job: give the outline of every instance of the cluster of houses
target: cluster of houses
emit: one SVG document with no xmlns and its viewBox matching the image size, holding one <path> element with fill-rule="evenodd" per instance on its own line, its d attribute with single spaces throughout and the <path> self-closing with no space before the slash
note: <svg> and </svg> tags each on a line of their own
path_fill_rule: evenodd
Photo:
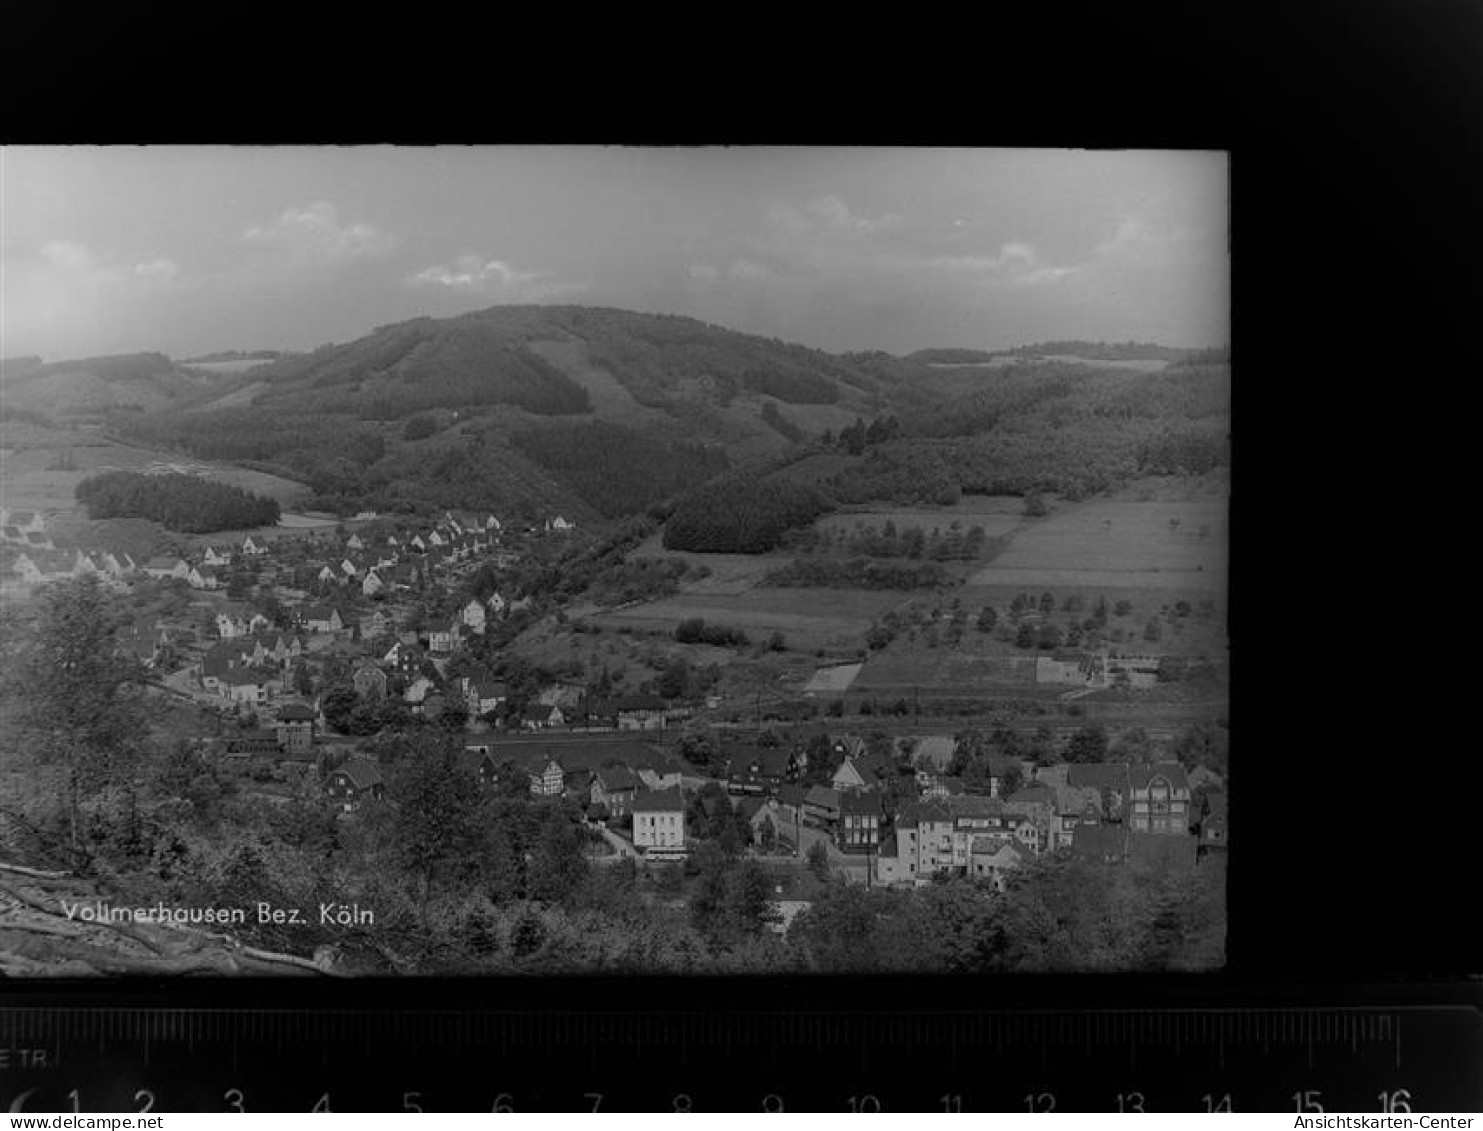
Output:
<svg viewBox="0 0 1483 1131">
<path fill-rule="evenodd" d="M 109 584 L 124 585 L 139 567 L 130 555 L 120 551 L 58 548 L 54 539 L 49 517 L 41 512 L 0 507 L 0 546 L 7 547 L 7 557 L 12 557 L 7 576 L 29 586 L 91 573 Z"/>
<path fill-rule="evenodd" d="M 723 781 L 732 807 L 746 819 L 759 852 L 798 856 L 812 843 L 828 842 L 845 873 L 871 885 L 917 887 L 942 873 L 974 876 L 1002 888 L 1009 872 L 1046 853 L 1064 851 L 1078 858 L 1107 863 L 1142 861 L 1187 868 L 1227 849 L 1226 796 L 1220 776 L 1200 766 L 1188 771 L 1180 762 L 1036 765 L 1011 759 L 1019 783 L 1009 792 L 996 788 L 1010 777 L 992 777 L 987 794 L 943 787 L 943 776 L 933 767 L 933 747 L 954 741 L 940 736 L 921 741 L 913 774 L 903 775 L 890 759 L 870 756 L 857 736 L 837 738 L 834 751 L 845 755 L 827 784 L 803 785 L 809 757 L 803 745 L 737 749 L 723 779 L 704 776 L 673 755 L 644 743 L 552 747 L 515 743 L 469 743 L 464 751 L 468 769 L 486 786 L 499 782 L 501 773 L 516 773 L 533 797 L 563 797 L 585 804 L 590 815 L 622 826 L 638 853 L 650 859 L 680 859 L 693 845 L 686 832 L 687 800 L 708 781 Z M 368 796 L 383 797 L 384 784 L 373 760 L 362 758 L 328 785 L 332 796 L 349 812 Z"/>
<path fill-rule="evenodd" d="M 213 638 L 194 666 L 201 692 L 243 711 L 271 706 L 290 693 L 293 667 L 308 654 L 339 653 L 353 665 L 352 683 L 365 700 L 401 696 L 415 714 L 434 713 L 454 698 L 477 720 L 499 712 L 509 699 L 503 683 L 486 677 L 464 677 L 445 686 L 437 666 L 472 636 L 484 635 L 491 623 L 529 606 L 528 598 L 509 600 L 497 591 L 482 600 L 471 597 L 453 613 L 424 625 L 420 633 L 401 630 L 389 608 L 379 605 L 363 617 L 349 612 L 352 591 L 371 597 L 442 583 L 451 588 L 465 563 L 492 561 L 507 564 L 517 556 L 499 548 L 502 524 L 493 514 L 482 518 L 446 513 L 441 520 L 419 529 L 381 527 L 376 535 L 362 529 L 342 539 L 246 536 L 238 546 L 206 545 L 188 557 L 158 556 L 138 564 L 127 554 L 52 549 L 46 517 L 34 512 L 5 512 L 7 539 L 25 545 L 11 570 L 24 583 L 42 583 L 90 572 L 124 589 L 136 578 L 177 579 L 200 591 L 224 589 L 231 570 L 248 561 L 257 582 L 271 584 L 288 605 L 276 627 L 264 613 L 233 603 L 216 609 Z M 201 635 L 142 621 L 121 633 L 119 645 L 150 668 L 173 637 L 199 640 Z M 662 701 L 613 704 L 611 726 L 641 729 L 663 726 L 667 718 Z M 542 700 L 523 722 L 535 726 L 566 726 L 581 691 Z M 547 532 L 570 532 L 574 525 L 558 516 L 544 522 Z M 584 722 L 599 704 L 583 704 Z"/>
<path fill-rule="evenodd" d="M 297 560 L 278 580 L 304 589 L 357 587 L 364 597 L 417 587 L 440 569 L 492 552 L 503 526 L 493 514 L 480 518 L 448 512 L 430 528 L 375 538 L 352 534 L 334 554 Z M 121 582 L 136 575 L 180 579 L 198 590 L 213 591 L 227 587 L 230 567 L 244 559 L 264 561 L 274 555 L 275 541 L 266 537 L 247 535 L 237 547 L 214 543 L 187 557 L 161 554 L 138 563 L 129 554 L 109 550 L 57 549 L 47 517 L 40 512 L 0 509 L 0 543 L 20 548 L 8 572 L 23 583 L 35 585 L 88 573 Z M 543 521 L 546 533 L 567 533 L 576 526 L 559 515 Z"/>
</svg>

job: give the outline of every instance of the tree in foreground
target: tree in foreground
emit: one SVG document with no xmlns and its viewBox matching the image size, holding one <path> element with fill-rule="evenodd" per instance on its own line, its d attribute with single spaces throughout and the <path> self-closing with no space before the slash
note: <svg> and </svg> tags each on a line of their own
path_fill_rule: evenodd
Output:
<svg viewBox="0 0 1483 1131">
<path fill-rule="evenodd" d="M 33 622 L 18 627 L 19 653 L 7 679 L 9 698 L 20 705 L 16 715 L 26 731 L 26 743 L 40 764 L 60 767 L 69 844 L 74 853 L 83 851 L 82 809 L 84 802 L 110 788 L 121 788 L 131 797 L 143 753 L 146 732 L 143 695 L 144 673 L 138 662 L 119 648 L 117 637 L 123 622 L 122 613 L 91 574 L 58 582 L 43 589 Z"/>
</svg>

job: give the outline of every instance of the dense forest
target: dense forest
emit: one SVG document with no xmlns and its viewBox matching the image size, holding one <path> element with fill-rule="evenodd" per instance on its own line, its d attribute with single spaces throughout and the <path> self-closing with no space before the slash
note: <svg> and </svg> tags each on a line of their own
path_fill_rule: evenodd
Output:
<svg viewBox="0 0 1483 1131">
<path fill-rule="evenodd" d="M 730 468 L 725 450 L 721 447 L 674 441 L 601 422 L 525 430 L 512 436 L 512 444 L 606 517 L 617 517 L 635 512 L 721 474 Z"/>
<path fill-rule="evenodd" d="M 257 403 L 271 403 L 283 410 L 350 413 L 372 420 L 395 420 L 425 409 L 508 404 L 548 416 L 590 412 L 586 390 L 487 320 L 458 319 L 456 333 L 429 317 L 379 329 L 347 345 L 324 347 L 310 354 L 288 357 L 251 372 L 252 381 L 269 384 Z"/>
<path fill-rule="evenodd" d="M 112 471 L 89 477 L 76 484 L 75 497 L 87 509 L 90 519 L 143 518 L 162 523 L 167 529 L 190 533 L 205 533 L 219 530 L 238 529 L 276 524 L 281 514 L 278 502 L 235 487 L 195 476 L 176 473 L 158 474 Z"/>
<path fill-rule="evenodd" d="M 719 478 L 682 498 L 675 508 L 665 528 L 663 539 L 665 548 L 714 553 L 761 553 L 776 547 L 788 530 L 806 525 L 832 508 L 830 498 L 811 488 L 780 479 L 760 479 L 752 475 L 740 474 Z"/>
</svg>

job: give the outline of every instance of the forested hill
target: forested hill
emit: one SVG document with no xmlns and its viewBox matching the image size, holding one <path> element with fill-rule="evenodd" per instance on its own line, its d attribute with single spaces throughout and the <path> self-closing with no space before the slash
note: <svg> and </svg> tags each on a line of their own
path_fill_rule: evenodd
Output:
<svg viewBox="0 0 1483 1131">
<path fill-rule="evenodd" d="M 166 406 L 210 387 L 213 378 L 185 371 L 161 353 L 138 353 L 44 363 L 36 358 L 5 359 L 0 365 L 0 393 L 9 409 L 23 409 L 61 417 L 94 415 L 121 406 L 150 409 Z"/>
<path fill-rule="evenodd" d="M 310 483 L 316 505 L 335 509 L 486 506 L 589 519 L 625 515 L 730 469 L 768 465 L 800 443 L 892 406 L 915 404 L 887 355 L 852 358 L 734 331 L 684 317 L 571 306 L 504 306 L 450 318 L 424 318 L 383 326 L 354 341 L 278 359 L 152 410 L 114 412 L 109 431 L 131 441 L 195 456 L 248 462 Z"/>
<path fill-rule="evenodd" d="M 583 524 L 622 517 L 681 497 L 707 481 L 753 482 L 814 453 L 839 461 L 825 492 L 835 501 L 950 496 L 954 490 L 1095 490 L 1147 468 L 1202 469 L 1224 460 L 1228 367 L 1214 358 L 1140 344 L 1094 345 L 1112 357 L 1079 363 L 1002 352 L 988 365 L 978 351 L 930 350 L 903 358 L 879 352 L 838 355 L 676 316 L 577 306 L 504 306 L 449 318 L 420 318 L 385 326 L 351 342 L 279 359 L 189 390 L 165 403 L 115 409 L 107 429 L 121 439 L 198 458 L 236 461 L 308 483 L 306 506 L 336 511 L 477 508 L 533 518 L 559 513 Z M 1161 374 L 1126 369 L 1128 352 L 1161 351 L 1182 361 Z M 1088 345 L 1062 341 L 1038 349 Z"/>
<path fill-rule="evenodd" d="M 421 318 L 381 327 L 351 343 L 323 347 L 310 354 L 282 359 L 252 372 L 252 383 L 261 385 L 252 402 L 310 412 L 350 412 L 367 419 L 395 420 L 429 409 L 511 405 L 546 416 L 584 415 L 595 410 L 588 386 L 571 370 L 592 368 L 613 379 L 637 404 L 672 412 L 680 401 L 696 399 L 723 407 L 744 393 L 762 394 L 790 404 L 829 404 L 877 389 L 872 375 L 845 360 L 818 350 L 732 331 L 685 317 L 572 306 L 504 306 L 450 318 Z M 578 343 L 581 348 L 570 364 L 559 356 L 554 362 L 544 344 Z"/>
</svg>

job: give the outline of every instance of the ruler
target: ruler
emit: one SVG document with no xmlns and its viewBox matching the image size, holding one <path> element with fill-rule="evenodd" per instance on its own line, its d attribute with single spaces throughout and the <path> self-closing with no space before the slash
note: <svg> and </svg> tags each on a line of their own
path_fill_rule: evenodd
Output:
<svg viewBox="0 0 1483 1131">
<path fill-rule="evenodd" d="M 0 1005 L 0 1106 L 17 1112 L 324 1111 L 641 1111 L 823 1112 L 1168 1111 L 1422 1112 L 1483 1110 L 1483 1015 L 1477 986 L 1402 990 L 1372 1004 L 1330 1003 L 1212 1003 L 988 1008 L 860 1002 L 819 1008 L 789 1003 L 790 988 L 759 980 L 741 1000 L 699 981 L 685 984 L 686 1005 L 601 1001 L 635 995 L 610 981 L 567 982 L 546 1006 L 191 1005 L 140 997 L 104 1005 L 58 999 Z M 480 983 L 461 994 L 466 1002 L 510 996 L 506 987 Z M 975 997 L 993 992 L 992 980 L 980 980 Z"/>
</svg>

